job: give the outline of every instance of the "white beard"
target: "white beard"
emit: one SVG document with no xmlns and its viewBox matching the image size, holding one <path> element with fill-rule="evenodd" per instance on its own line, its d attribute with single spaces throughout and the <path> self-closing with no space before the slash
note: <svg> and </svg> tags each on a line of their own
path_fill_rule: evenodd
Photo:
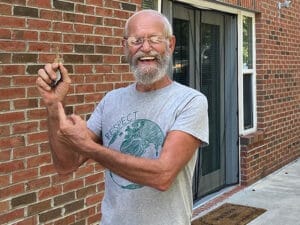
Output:
<svg viewBox="0 0 300 225">
<path fill-rule="evenodd" d="M 147 55 L 140 53 L 137 53 L 135 56 L 130 59 L 127 53 L 127 57 L 131 67 L 131 70 L 133 73 L 137 82 L 144 85 L 148 85 L 152 84 L 161 79 L 167 74 L 167 72 L 171 57 L 169 53 L 168 52 L 161 56 L 155 52 L 149 52 L 151 53 L 146 56 L 156 56 L 157 65 L 151 66 L 138 66 L 137 62 L 138 58 L 142 57 Z"/>
</svg>

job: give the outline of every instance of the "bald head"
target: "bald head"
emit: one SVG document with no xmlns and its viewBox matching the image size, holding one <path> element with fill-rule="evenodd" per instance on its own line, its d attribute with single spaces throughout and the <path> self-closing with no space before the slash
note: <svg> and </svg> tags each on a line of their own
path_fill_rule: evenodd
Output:
<svg viewBox="0 0 300 225">
<path fill-rule="evenodd" d="M 166 17 L 157 11 L 148 9 L 149 10 L 142 10 L 135 13 L 128 19 L 125 25 L 125 27 L 124 36 L 126 37 L 130 35 L 130 24 L 131 24 L 135 21 L 137 21 L 141 19 L 148 20 L 146 19 L 153 20 L 157 20 L 161 22 L 163 26 L 163 34 L 167 37 L 169 37 L 173 35 L 173 32 L 172 27 L 170 23 Z"/>
</svg>

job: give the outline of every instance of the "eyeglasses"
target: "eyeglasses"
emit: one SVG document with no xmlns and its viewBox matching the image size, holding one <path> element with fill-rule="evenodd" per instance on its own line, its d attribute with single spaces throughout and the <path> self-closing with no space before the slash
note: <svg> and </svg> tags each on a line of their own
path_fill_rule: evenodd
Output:
<svg viewBox="0 0 300 225">
<path fill-rule="evenodd" d="M 147 40 L 150 45 L 152 45 L 159 44 L 165 41 L 167 39 L 163 36 L 157 35 L 152 35 L 154 36 L 146 37 L 132 37 L 134 36 L 128 37 L 124 37 L 124 41 L 125 39 L 128 45 L 128 46 L 133 47 L 139 47 L 144 44 L 145 40 Z"/>
</svg>

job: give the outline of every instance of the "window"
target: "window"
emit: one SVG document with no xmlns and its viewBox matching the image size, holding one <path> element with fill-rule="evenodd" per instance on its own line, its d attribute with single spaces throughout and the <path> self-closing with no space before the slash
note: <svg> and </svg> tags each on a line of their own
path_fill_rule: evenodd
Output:
<svg viewBox="0 0 300 225">
<path fill-rule="evenodd" d="M 253 47 L 252 38 L 253 34 L 252 29 L 252 19 L 253 18 L 244 16 L 243 19 L 243 68 L 246 69 L 253 69 Z"/>
<path fill-rule="evenodd" d="M 142 9 L 151 9 L 160 11 L 159 10 L 159 6 L 160 0 L 143 0 L 142 3 Z"/>
<path fill-rule="evenodd" d="M 242 108 L 242 113 L 241 117 L 242 119 L 241 123 L 242 127 L 242 133 L 244 134 L 256 131 L 256 81 L 255 58 L 254 44 L 255 46 L 254 39 L 255 41 L 254 34 L 254 18 L 250 16 L 242 16 L 242 81 L 241 83 L 243 92 L 241 94 L 243 95 L 242 102 L 243 107 Z"/>
<path fill-rule="evenodd" d="M 252 74 L 244 74 L 243 77 L 243 99 L 244 105 L 243 109 L 244 113 L 244 129 L 248 129 L 253 128 L 253 102 L 252 82 Z"/>
</svg>

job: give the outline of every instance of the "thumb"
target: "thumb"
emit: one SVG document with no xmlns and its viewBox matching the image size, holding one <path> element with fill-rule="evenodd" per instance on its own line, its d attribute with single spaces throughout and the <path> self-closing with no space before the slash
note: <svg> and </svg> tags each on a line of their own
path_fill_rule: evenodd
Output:
<svg viewBox="0 0 300 225">
<path fill-rule="evenodd" d="M 67 83 L 71 83 L 71 80 L 68 74 L 68 72 L 66 68 L 64 67 L 62 63 L 59 63 L 58 67 L 60 71 L 62 76 L 62 80 Z"/>
</svg>

